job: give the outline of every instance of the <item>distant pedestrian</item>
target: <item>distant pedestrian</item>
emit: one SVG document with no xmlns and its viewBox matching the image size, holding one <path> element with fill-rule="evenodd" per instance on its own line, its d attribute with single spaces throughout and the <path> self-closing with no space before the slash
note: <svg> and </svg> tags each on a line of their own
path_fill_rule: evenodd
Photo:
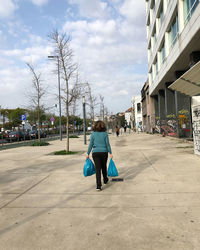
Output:
<svg viewBox="0 0 200 250">
<path fill-rule="evenodd" d="M 90 137 L 90 143 L 88 149 L 86 158 L 88 158 L 91 151 L 93 148 L 92 155 L 96 170 L 96 187 L 98 191 L 101 191 L 102 184 L 101 181 L 101 170 L 103 175 L 104 184 L 107 184 L 109 180 L 107 176 L 107 167 L 108 151 L 110 154 L 111 159 L 113 157 L 112 153 L 107 132 L 106 133 L 106 128 L 105 123 L 101 121 L 96 121 L 93 127 L 93 132 Z"/>
<path fill-rule="evenodd" d="M 117 125 L 115 128 L 115 131 L 118 138 L 119 135 L 119 129 Z"/>
</svg>

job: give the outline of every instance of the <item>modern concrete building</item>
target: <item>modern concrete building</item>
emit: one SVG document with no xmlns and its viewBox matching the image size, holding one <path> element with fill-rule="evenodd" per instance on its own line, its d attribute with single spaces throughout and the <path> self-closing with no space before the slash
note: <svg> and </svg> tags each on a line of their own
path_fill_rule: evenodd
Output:
<svg viewBox="0 0 200 250">
<path fill-rule="evenodd" d="M 170 90 L 168 87 L 179 78 L 200 60 L 200 7 L 199 0 L 146 0 L 146 9 L 147 17 L 146 21 L 147 29 L 148 51 L 149 94 L 154 98 L 155 104 L 155 126 L 159 132 L 167 132 L 168 134 L 189 137 L 192 135 L 191 119 L 191 97 L 179 89 Z"/>
<path fill-rule="evenodd" d="M 153 132 L 153 128 L 155 128 L 155 113 L 154 98 L 152 98 L 149 94 L 149 83 L 150 82 L 146 81 L 142 89 L 141 94 L 142 100 L 141 98 L 142 106 L 142 113 L 143 131 L 146 132 L 151 133 Z"/>
</svg>

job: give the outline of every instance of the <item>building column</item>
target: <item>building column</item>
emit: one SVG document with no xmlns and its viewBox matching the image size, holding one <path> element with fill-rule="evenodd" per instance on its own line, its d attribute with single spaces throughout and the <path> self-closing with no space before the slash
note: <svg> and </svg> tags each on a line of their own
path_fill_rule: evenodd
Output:
<svg viewBox="0 0 200 250">
<path fill-rule="evenodd" d="M 164 85 L 166 85 L 165 92 L 165 103 L 166 117 L 169 116 L 174 116 L 176 115 L 175 104 L 175 93 L 174 91 L 169 89 L 168 87 L 173 83 L 171 82 L 169 82 Z"/>
<path fill-rule="evenodd" d="M 164 15 L 166 13 L 168 5 L 167 0 L 163 0 L 163 7 Z"/>
<path fill-rule="evenodd" d="M 175 105 L 177 121 L 177 128 L 178 136 L 181 137 L 190 137 L 191 133 L 191 97 L 186 95 L 179 92 L 175 92 Z M 175 71 L 175 75 L 176 79 L 180 78 L 186 71 L 184 70 L 180 71 Z"/>
<path fill-rule="evenodd" d="M 156 37 L 158 37 L 160 29 L 160 28 L 159 25 L 160 27 L 159 22 L 159 18 L 156 18 Z"/>
<path fill-rule="evenodd" d="M 149 72 L 148 74 L 149 82 L 149 86 L 153 85 L 152 84 L 152 72 Z"/>
<path fill-rule="evenodd" d="M 159 90 L 158 94 L 158 98 L 159 114 L 160 120 L 165 120 L 166 116 L 165 100 L 165 91 L 163 90 Z"/>
<path fill-rule="evenodd" d="M 160 133 L 160 122 L 159 111 L 158 96 L 159 95 L 156 95 L 151 98 L 154 98 L 155 115 L 154 121 L 155 119 L 155 125 L 154 129 L 152 129 L 154 134 L 154 132 L 156 132 Z"/>
<path fill-rule="evenodd" d="M 170 50 L 170 45 L 171 47 L 169 40 L 169 32 L 165 32 L 165 58 L 166 56 L 166 59 L 169 54 Z"/>
<path fill-rule="evenodd" d="M 157 56 L 158 70 L 159 71 L 162 65 L 161 58 L 161 53 L 162 52 L 158 51 Z"/>
<path fill-rule="evenodd" d="M 184 2 L 183 0 L 179 0 L 178 3 L 178 13 L 179 21 L 178 19 L 179 25 L 179 33 L 181 33 L 183 31 L 184 27 L 185 24 L 183 23 L 185 22 L 184 17 Z"/>
<path fill-rule="evenodd" d="M 159 118 L 159 122 L 157 120 L 157 124 L 159 123 L 160 129 L 159 133 L 163 133 L 163 127 L 165 126 L 166 122 L 166 116 L 165 101 L 165 91 L 163 90 L 159 90 L 158 93 L 158 108 Z"/>
<path fill-rule="evenodd" d="M 171 90 L 168 88 L 172 83 L 173 82 L 169 82 L 165 84 L 165 102 L 166 120 L 167 132 L 169 136 L 177 136 L 177 129 L 178 123 L 176 113 L 175 96 L 175 92 Z"/>
</svg>

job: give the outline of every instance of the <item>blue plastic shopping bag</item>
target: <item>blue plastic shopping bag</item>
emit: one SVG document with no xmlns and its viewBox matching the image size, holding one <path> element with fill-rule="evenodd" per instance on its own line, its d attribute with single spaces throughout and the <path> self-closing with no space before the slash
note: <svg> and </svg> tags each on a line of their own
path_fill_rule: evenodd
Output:
<svg viewBox="0 0 200 250">
<path fill-rule="evenodd" d="M 114 162 L 111 157 L 109 164 L 108 171 L 108 176 L 113 177 L 118 176 L 118 172 Z"/>
<path fill-rule="evenodd" d="M 83 172 L 83 173 L 85 177 L 90 176 L 96 173 L 95 167 L 92 161 L 88 158 L 87 158 L 84 165 Z"/>
</svg>

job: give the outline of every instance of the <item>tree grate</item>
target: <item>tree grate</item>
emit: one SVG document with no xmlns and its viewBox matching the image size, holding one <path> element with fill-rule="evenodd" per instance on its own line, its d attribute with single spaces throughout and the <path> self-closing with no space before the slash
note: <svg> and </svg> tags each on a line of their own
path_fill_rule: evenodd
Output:
<svg viewBox="0 0 200 250">
<path fill-rule="evenodd" d="M 112 182 L 119 182 L 120 180 L 120 182 L 125 180 L 122 178 L 112 178 Z"/>
</svg>

